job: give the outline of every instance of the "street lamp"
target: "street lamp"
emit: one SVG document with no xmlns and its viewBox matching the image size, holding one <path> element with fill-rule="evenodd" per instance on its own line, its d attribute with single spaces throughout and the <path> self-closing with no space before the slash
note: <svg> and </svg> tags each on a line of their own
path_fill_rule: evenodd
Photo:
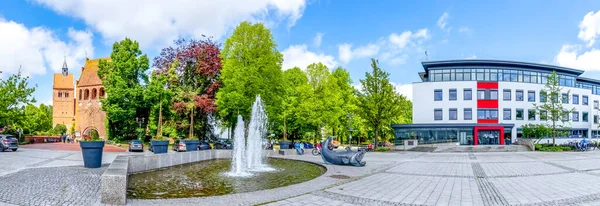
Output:
<svg viewBox="0 0 600 206">
<path fill-rule="evenodd" d="M 142 134 L 141 127 L 145 120 L 145 118 L 143 117 L 140 118 L 138 117 L 135 118 L 137 125 L 138 123 L 139 128 L 138 126 L 138 140 L 141 140 Z"/>
<path fill-rule="evenodd" d="M 351 135 L 353 131 L 352 121 L 353 117 L 353 114 L 351 113 L 347 113 L 346 115 L 348 120 L 348 124 L 349 140 L 349 145 L 351 145 L 352 136 Z M 360 146 L 360 142 L 359 141 L 358 146 Z"/>
</svg>

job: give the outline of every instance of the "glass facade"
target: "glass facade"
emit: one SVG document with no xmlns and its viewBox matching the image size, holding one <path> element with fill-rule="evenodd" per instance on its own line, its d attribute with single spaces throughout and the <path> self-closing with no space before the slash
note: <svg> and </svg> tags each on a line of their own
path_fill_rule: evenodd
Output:
<svg viewBox="0 0 600 206">
<path fill-rule="evenodd" d="M 417 144 L 429 144 L 444 143 L 459 142 L 463 145 L 473 145 L 473 128 L 441 128 L 437 127 L 435 128 L 395 128 L 395 134 L 396 138 L 395 145 L 403 145 L 403 140 L 417 139 L 419 143 Z"/>
<path fill-rule="evenodd" d="M 546 78 L 551 72 L 543 72 L 523 70 L 513 69 L 487 68 L 468 69 L 429 69 L 428 80 L 433 82 L 450 81 L 495 81 L 518 82 L 545 84 L 546 82 Z M 562 86 L 586 88 L 593 89 L 597 89 L 600 94 L 600 86 L 595 86 L 590 84 L 580 83 L 576 83 L 576 75 L 559 74 L 560 76 L 559 84 Z"/>
</svg>

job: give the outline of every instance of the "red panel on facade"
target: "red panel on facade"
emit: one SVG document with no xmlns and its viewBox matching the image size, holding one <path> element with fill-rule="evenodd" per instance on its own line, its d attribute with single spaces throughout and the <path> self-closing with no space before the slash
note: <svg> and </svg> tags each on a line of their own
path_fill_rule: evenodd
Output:
<svg viewBox="0 0 600 206">
<path fill-rule="evenodd" d="M 477 88 L 480 89 L 498 89 L 498 82 L 477 82 Z"/>
<path fill-rule="evenodd" d="M 477 100 L 477 108 L 482 109 L 497 109 L 499 106 L 498 100 Z"/>
<path fill-rule="evenodd" d="M 474 145 L 478 145 L 478 131 L 481 130 L 488 130 L 486 131 L 493 130 L 498 130 L 499 132 L 499 141 L 500 145 L 504 145 L 505 144 L 504 139 L 504 127 L 500 126 L 478 126 L 473 128 L 474 130 L 474 142 L 473 140 Z"/>
<path fill-rule="evenodd" d="M 497 124 L 498 122 L 498 120 L 496 119 L 478 119 L 477 122 L 479 124 Z"/>
</svg>

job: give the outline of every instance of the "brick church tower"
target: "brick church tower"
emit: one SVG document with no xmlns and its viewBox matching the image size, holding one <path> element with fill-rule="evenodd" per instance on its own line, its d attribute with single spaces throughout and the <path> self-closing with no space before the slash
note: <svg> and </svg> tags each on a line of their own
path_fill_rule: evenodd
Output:
<svg viewBox="0 0 600 206">
<path fill-rule="evenodd" d="M 62 69 L 62 73 L 58 74 L 54 74 L 53 83 L 53 119 L 53 128 L 57 124 L 64 124 L 67 128 L 67 132 L 70 131 L 73 121 L 75 121 L 75 105 L 74 74 L 69 74 L 65 56 L 65 59 Z"/>
</svg>

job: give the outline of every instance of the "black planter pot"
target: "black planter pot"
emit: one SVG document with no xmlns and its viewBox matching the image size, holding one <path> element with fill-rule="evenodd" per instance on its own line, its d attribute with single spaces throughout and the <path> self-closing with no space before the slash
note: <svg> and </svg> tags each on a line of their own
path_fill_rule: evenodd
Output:
<svg viewBox="0 0 600 206">
<path fill-rule="evenodd" d="M 154 154 L 160 154 L 167 153 L 168 151 L 169 141 L 167 140 L 154 140 L 150 142 L 152 143 L 151 144 Z"/>
<path fill-rule="evenodd" d="M 186 146 L 186 151 L 197 151 L 198 149 L 198 145 L 199 147 L 200 141 L 198 140 L 185 140 L 184 142 Z"/>
<path fill-rule="evenodd" d="M 104 145 L 104 141 L 83 141 L 79 143 L 82 150 L 83 159 L 85 168 L 97 168 L 101 167 L 103 150 Z"/>
<path fill-rule="evenodd" d="M 286 141 L 281 141 L 279 142 L 280 148 L 281 149 L 289 149 L 290 145 L 290 142 Z"/>
</svg>

